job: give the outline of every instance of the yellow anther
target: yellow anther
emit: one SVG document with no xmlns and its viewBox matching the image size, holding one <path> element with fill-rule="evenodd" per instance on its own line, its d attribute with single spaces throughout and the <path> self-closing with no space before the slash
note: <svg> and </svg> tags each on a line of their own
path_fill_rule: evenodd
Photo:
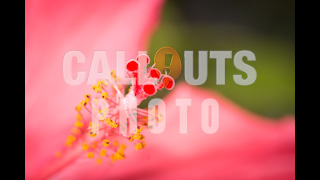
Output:
<svg viewBox="0 0 320 180">
<path fill-rule="evenodd" d="M 121 149 L 121 148 L 117 150 L 117 152 L 124 155 L 124 149 Z"/>
<path fill-rule="evenodd" d="M 116 159 L 120 159 L 118 160 L 124 159 L 124 157 L 125 157 L 123 153 L 119 152 L 116 152 L 114 155 Z"/>
<path fill-rule="evenodd" d="M 103 81 L 98 81 L 96 87 L 100 87 L 98 88 L 102 87 L 103 83 L 104 85 Z"/>
<path fill-rule="evenodd" d="M 139 142 L 141 143 L 137 143 L 135 146 L 136 150 L 140 150 L 140 149 L 144 148 L 145 144 L 144 142 Z"/>
<path fill-rule="evenodd" d="M 109 97 L 107 92 L 103 92 L 102 94 L 101 92 L 101 96 L 103 99 L 107 99 Z"/>
<path fill-rule="evenodd" d="M 75 109 L 77 112 L 81 111 L 82 107 L 79 105 L 78 104 L 75 108 Z"/>
<path fill-rule="evenodd" d="M 81 106 L 84 107 L 87 105 L 87 101 L 86 100 L 82 100 L 80 103 Z"/>
<path fill-rule="evenodd" d="M 139 125 L 137 128 L 137 133 L 140 133 L 143 129 L 143 127 Z"/>
<path fill-rule="evenodd" d="M 132 136 L 134 138 L 132 139 L 137 139 L 137 138 L 140 134 L 138 132 Z"/>
<path fill-rule="evenodd" d="M 87 155 L 87 157 L 91 159 L 92 158 L 93 158 L 95 154 L 92 152 L 88 152 Z"/>
<path fill-rule="evenodd" d="M 143 134 L 142 136 L 138 131 L 137 133 L 133 135 L 133 139 L 143 140 L 144 138 Z"/>
<path fill-rule="evenodd" d="M 123 143 L 120 147 L 120 149 L 126 149 L 126 145 L 124 144 Z"/>
<path fill-rule="evenodd" d="M 109 117 L 105 120 L 110 123 L 112 122 L 112 121 L 110 117 Z"/>
<path fill-rule="evenodd" d="M 138 150 L 142 148 L 142 147 L 141 143 L 137 143 L 135 146 L 136 150 Z"/>
<path fill-rule="evenodd" d="M 100 152 L 100 154 L 102 157 L 106 156 L 106 149 L 102 149 Z"/>
<path fill-rule="evenodd" d="M 74 135 L 78 135 L 81 134 L 81 130 L 79 128 L 73 127 L 71 131 Z"/>
<path fill-rule="evenodd" d="M 97 93 L 101 93 L 102 88 L 101 87 L 97 87 L 95 91 Z"/>
<path fill-rule="evenodd" d="M 112 161 L 113 162 L 117 160 L 117 157 L 116 159 L 115 154 L 111 155 L 110 157 Z"/>
<path fill-rule="evenodd" d="M 83 125 L 83 123 L 79 121 L 78 120 L 75 124 L 76 127 L 82 127 Z"/>
<path fill-rule="evenodd" d="M 143 140 L 144 138 L 144 136 L 142 134 L 140 137 L 139 135 L 139 140 Z"/>
<path fill-rule="evenodd" d="M 90 100 L 91 99 L 91 95 L 89 94 L 85 94 L 84 97 L 86 100 Z"/>
<path fill-rule="evenodd" d="M 118 151 L 116 152 L 112 155 L 110 157 L 112 161 L 113 162 L 117 160 L 119 160 L 124 159 L 125 155 L 121 152 Z"/>
<path fill-rule="evenodd" d="M 77 121 L 78 120 L 82 120 L 83 118 L 82 114 L 78 113 L 76 116 Z"/>
<path fill-rule="evenodd" d="M 90 130 L 89 134 L 91 137 L 95 137 L 97 135 L 91 131 Z"/>
<path fill-rule="evenodd" d="M 113 121 L 111 125 L 113 128 L 117 128 L 118 126 L 118 124 Z"/>
<path fill-rule="evenodd" d="M 138 133 L 134 135 L 133 138 L 139 140 L 143 140 L 144 138 L 144 136 Z"/>
<path fill-rule="evenodd" d="M 101 87 L 95 86 L 96 85 L 92 86 L 92 90 L 96 92 L 96 93 L 101 92 Z"/>
<path fill-rule="evenodd" d="M 102 143 L 102 144 L 104 147 L 108 147 L 110 145 L 110 141 L 108 139 L 104 139 Z"/>
<path fill-rule="evenodd" d="M 67 137 L 67 141 L 68 141 L 72 142 L 76 140 L 76 137 L 72 135 L 70 135 Z"/>
<path fill-rule="evenodd" d="M 105 118 L 105 122 L 110 125 L 112 121 L 111 120 L 109 116 L 106 120 Z"/>
<path fill-rule="evenodd" d="M 133 136 L 129 136 L 129 138 L 128 138 L 131 143 L 134 139 Z"/>
<path fill-rule="evenodd" d="M 110 74 L 111 74 L 111 77 L 115 78 L 116 77 L 115 70 L 112 70 Z"/>
<path fill-rule="evenodd" d="M 117 128 L 118 126 L 118 124 L 114 121 L 111 120 L 109 116 L 106 120 L 105 118 L 106 123 L 112 127 L 113 128 Z"/>
<path fill-rule="evenodd" d="M 92 87 L 93 92 L 94 91 L 95 91 L 97 87 L 94 85 Z"/>
<path fill-rule="evenodd" d="M 82 144 L 82 149 L 85 151 L 89 149 L 89 145 L 87 143 L 83 143 L 85 144 Z"/>
<path fill-rule="evenodd" d="M 97 164 L 102 164 L 102 159 L 101 158 L 97 158 L 96 161 Z"/>
<path fill-rule="evenodd" d="M 62 154 L 60 151 L 57 151 L 55 154 L 56 157 L 59 158 L 63 155 Z"/>
<path fill-rule="evenodd" d="M 115 71 L 116 70 L 112 70 L 110 74 L 114 81 L 118 80 L 117 79 Z"/>
</svg>

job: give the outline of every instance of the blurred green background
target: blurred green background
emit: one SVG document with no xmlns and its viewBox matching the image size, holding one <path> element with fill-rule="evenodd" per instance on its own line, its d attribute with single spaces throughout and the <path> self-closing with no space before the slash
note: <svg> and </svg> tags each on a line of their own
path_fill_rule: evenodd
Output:
<svg viewBox="0 0 320 180">
<path fill-rule="evenodd" d="M 194 77 L 198 77 L 198 50 L 231 50 L 233 55 L 240 50 L 249 50 L 256 54 L 256 61 L 252 62 L 244 61 L 254 67 L 257 72 L 257 79 L 252 85 L 246 86 L 237 85 L 233 80 L 233 74 L 242 74 L 246 77 L 245 73 L 236 69 L 233 63 L 233 59 L 227 59 L 225 64 L 226 80 L 225 85 L 216 85 L 216 63 L 215 59 L 208 59 L 208 79 L 201 87 L 216 90 L 236 103 L 249 110 L 261 115 L 272 117 L 280 117 L 287 114 L 295 114 L 295 43 L 294 34 L 295 20 L 294 1 L 258 0 L 227 0 L 223 1 L 189 0 L 180 1 L 174 0 L 168 0 L 164 7 L 160 26 L 152 38 L 148 53 L 151 59 L 151 64 L 153 64 L 153 59 L 155 54 L 159 48 L 168 46 L 174 48 L 178 53 L 183 64 L 185 50 L 194 50 Z M 182 71 L 177 81 L 185 81 L 184 74 L 184 66 L 182 63 Z M 163 97 L 169 92 L 165 90 L 157 93 L 156 97 Z M 140 107 L 147 107 L 148 100 L 142 103 Z"/>
</svg>

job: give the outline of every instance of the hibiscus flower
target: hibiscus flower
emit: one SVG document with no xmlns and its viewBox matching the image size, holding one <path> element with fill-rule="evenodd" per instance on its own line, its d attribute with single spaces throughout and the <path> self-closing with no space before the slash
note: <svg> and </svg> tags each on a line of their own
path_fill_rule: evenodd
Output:
<svg viewBox="0 0 320 180">
<path fill-rule="evenodd" d="M 138 151 L 129 144 L 126 150 L 126 158 L 113 164 L 103 163 L 99 165 L 84 156 L 80 156 L 73 161 L 69 161 L 53 171 L 50 171 L 50 163 L 56 158 L 54 154 L 60 147 L 64 146 L 65 140 L 74 124 L 75 115 L 74 108 L 83 97 L 83 95 L 91 92 L 91 87 L 84 83 L 76 86 L 69 85 L 63 80 L 62 63 L 64 54 L 70 50 L 78 50 L 84 53 L 87 62 L 83 64 L 78 64 L 73 68 L 89 72 L 93 51 L 98 50 L 106 50 L 111 68 L 115 68 L 115 50 L 124 50 L 128 60 L 136 56 L 138 51 L 147 47 L 148 38 L 155 28 L 159 19 L 162 1 L 94 1 L 34 1 L 28 0 L 26 4 L 26 107 L 25 165 L 26 178 L 42 177 L 56 179 L 162 179 L 166 178 L 175 179 L 294 179 L 295 165 L 295 126 L 294 117 L 289 116 L 277 121 L 251 113 L 236 105 L 218 93 L 193 87 L 185 83 L 179 83 L 164 100 L 166 107 L 166 128 L 162 134 L 155 134 L 145 131 L 146 147 Z M 215 98 L 219 104 L 219 128 L 217 132 L 209 135 L 203 132 L 201 128 L 201 103 L 208 98 Z M 176 99 L 191 98 L 192 105 L 188 109 L 188 134 L 180 134 L 179 108 L 176 104 Z"/>
</svg>

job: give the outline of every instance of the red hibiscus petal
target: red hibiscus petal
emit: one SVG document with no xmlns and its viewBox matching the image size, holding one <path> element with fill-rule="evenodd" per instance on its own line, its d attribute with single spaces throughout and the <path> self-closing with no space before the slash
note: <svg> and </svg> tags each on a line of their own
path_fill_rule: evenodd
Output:
<svg viewBox="0 0 320 180">
<path fill-rule="evenodd" d="M 74 108 L 81 100 L 84 94 L 91 92 L 90 87 L 86 83 L 76 86 L 69 85 L 64 81 L 62 69 L 62 64 L 65 53 L 71 50 L 76 50 L 80 51 L 85 55 L 86 63 L 73 65 L 74 71 L 85 71 L 88 75 L 94 51 L 101 50 L 106 51 L 108 57 L 110 69 L 115 69 L 115 59 L 117 50 L 125 51 L 126 59 L 137 57 L 138 50 L 145 50 L 150 34 L 156 27 L 163 0 L 150 1 L 146 0 L 135 1 L 123 0 L 112 1 L 114 0 L 82 1 L 56 0 L 49 1 L 33 0 L 27 0 L 25 6 L 26 13 L 25 40 L 26 51 L 25 80 L 25 118 L 25 143 L 25 169 L 27 178 L 31 176 L 52 159 L 55 151 L 61 147 L 74 121 L 75 115 Z"/>
</svg>

